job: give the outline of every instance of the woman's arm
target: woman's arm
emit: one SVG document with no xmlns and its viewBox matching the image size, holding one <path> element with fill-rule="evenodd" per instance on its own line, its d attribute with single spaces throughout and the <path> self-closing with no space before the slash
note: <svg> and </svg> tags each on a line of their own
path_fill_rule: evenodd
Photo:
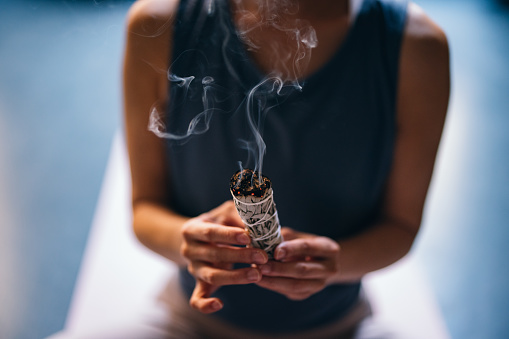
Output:
<svg viewBox="0 0 509 339">
<path fill-rule="evenodd" d="M 397 107 L 398 117 L 398 125 L 394 161 L 386 192 L 381 222 L 364 235 L 341 243 L 342 253 L 341 259 L 342 279 L 358 279 L 368 272 L 387 266 L 405 255 L 410 249 L 420 226 L 423 209 L 434 166 L 437 151 L 441 137 L 449 99 L 450 85 L 449 52 L 446 36 L 425 14 L 416 4 L 409 4 L 408 19 L 402 46 Z"/>
<path fill-rule="evenodd" d="M 401 258 L 410 250 L 420 226 L 424 203 L 432 174 L 436 155 L 442 132 L 448 105 L 450 87 L 449 70 L 449 53 L 447 40 L 444 34 L 416 5 L 410 4 L 407 23 L 402 44 L 397 104 L 398 120 L 398 129 L 392 170 L 387 184 L 382 215 L 378 223 L 365 232 L 357 236 L 337 242 L 331 239 L 287 230 L 290 240 L 284 242 L 276 249 L 275 257 L 284 262 L 271 262 L 260 267 L 264 276 L 258 285 L 281 293 L 293 299 L 303 299 L 317 292 L 332 283 L 358 281 L 367 273 L 388 266 Z"/>
<path fill-rule="evenodd" d="M 197 280 L 197 287 L 190 301 L 192 306 L 206 313 L 216 311 L 222 307 L 222 302 L 217 298 L 210 298 L 211 293 L 219 286 L 233 284 L 246 284 L 255 282 L 261 279 L 261 274 L 256 267 L 248 268 L 232 269 L 232 263 L 263 264 L 268 260 L 266 253 L 259 249 L 242 247 L 250 243 L 249 236 L 231 201 L 224 204 L 209 212 L 193 218 L 183 217 L 170 209 L 171 203 L 166 155 L 164 141 L 147 130 L 151 110 L 155 108 L 160 112 L 165 112 L 167 101 L 168 72 L 172 41 L 173 18 L 179 0 L 146 0 L 136 2 L 129 12 L 124 67 L 124 85 L 125 125 L 132 181 L 133 226 L 136 236 L 145 246 L 182 266 L 187 265 L 189 271 Z"/>
<path fill-rule="evenodd" d="M 134 3 L 128 14 L 125 52 L 124 57 L 124 109 L 125 129 L 130 163 L 132 184 L 133 226 L 136 235 L 140 241 L 149 248 L 180 265 L 185 263 L 180 254 L 182 239 L 180 229 L 187 219 L 174 213 L 166 207 L 169 201 L 168 188 L 167 167 L 163 140 L 157 137 L 147 129 L 150 111 L 155 108 L 164 113 L 167 100 L 167 72 L 172 36 L 173 18 L 178 2 L 174 0 L 145 0 Z"/>
</svg>

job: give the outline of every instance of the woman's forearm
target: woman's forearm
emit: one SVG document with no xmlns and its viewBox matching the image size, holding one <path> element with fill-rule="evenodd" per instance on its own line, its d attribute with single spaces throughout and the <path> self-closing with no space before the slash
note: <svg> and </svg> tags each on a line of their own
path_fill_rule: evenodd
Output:
<svg viewBox="0 0 509 339">
<path fill-rule="evenodd" d="M 136 235 L 140 242 L 150 249 L 157 253 L 181 266 L 187 265 L 180 253 L 180 247 L 182 242 L 181 227 L 188 219 L 154 202 L 146 201 L 138 201 L 133 207 L 133 228 Z"/>
<path fill-rule="evenodd" d="M 380 222 L 365 232 L 352 238 L 339 241 L 340 247 L 340 271 L 337 282 L 348 282 L 359 281 L 365 274 L 388 266 L 405 256 L 409 251 L 416 236 L 416 232 L 413 227 L 408 227 L 397 222 L 388 220 Z"/>
</svg>

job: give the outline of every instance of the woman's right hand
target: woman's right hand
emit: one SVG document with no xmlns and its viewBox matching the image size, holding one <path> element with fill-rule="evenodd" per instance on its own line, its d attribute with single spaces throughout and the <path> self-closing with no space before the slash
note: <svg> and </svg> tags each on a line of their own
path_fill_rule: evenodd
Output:
<svg viewBox="0 0 509 339">
<path fill-rule="evenodd" d="M 211 211 L 189 220 L 182 227 L 183 242 L 181 248 L 181 254 L 188 262 L 188 270 L 196 279 L 196 286 L 190 300 L 190 306 L 204 313 L 211 313 L 219 310 L 224 306 L 220 299 L 211 297 L 212 293 L 222 286 L 227 285 L 246 284 L 259 282 L 262 277 L 260 270 L 254 264 L 265 264 L 268 260 L 267 254 L 262 250 L 245 246 L 252 242 L 240 218 L 232 201 L 228 201 Z M 251 267 L 232 269 L 235 263 L 252 264 Z"/>
</svg>

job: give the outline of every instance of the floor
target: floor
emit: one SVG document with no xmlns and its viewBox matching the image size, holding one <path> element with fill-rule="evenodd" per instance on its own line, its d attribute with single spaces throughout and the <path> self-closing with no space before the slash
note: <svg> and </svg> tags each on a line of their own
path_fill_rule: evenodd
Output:
<svg viewBox="0 0 509 339">
<path fill-rule="evenodd" d="M 43 338 L 59 330 L 64 326 L 114 136 L 121 126 L 120 64 L 123 42 L 123 27 L 126 10 L 132 1 L 96 0 L 0 1 L 0 338 L 13 339 Z M 453 88 L 449 117 L 427 206 L 423 229 L 413 251 L 431 285 L 452 339 L 500 339 L 509 337 L 509 272 L 504 263 L 509 257 L 509 247 L 504 245 L 509 238 L 509 134 L 509 59 L 509 8 L 500 2 L 484 0 L 422 0 L 417 2 L 445 29 L 450 41 L 452 53 Z"/>
</svg>

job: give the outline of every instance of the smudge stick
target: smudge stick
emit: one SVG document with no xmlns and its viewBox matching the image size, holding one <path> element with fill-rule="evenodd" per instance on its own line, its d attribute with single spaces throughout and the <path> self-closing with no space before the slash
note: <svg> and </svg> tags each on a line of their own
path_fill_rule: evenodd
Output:
<svg viewBox="0 0 509 339">
<path fill-rule="evenodd" d="M 270 179 L 265 176 L 259 177 L 258 173 L 250 169 L 245 169 L 235 173 L 230 180 L 230 190 L 234 200 L 237 211 L 250 235 L 252 240 L 252 246 L 263 250 L 267 252 L 269 259 L 273 259 L 274 250 L 278 244 L 282 242 L 281 229 L 273 196 L 272 185 Z"/>
</svg>

